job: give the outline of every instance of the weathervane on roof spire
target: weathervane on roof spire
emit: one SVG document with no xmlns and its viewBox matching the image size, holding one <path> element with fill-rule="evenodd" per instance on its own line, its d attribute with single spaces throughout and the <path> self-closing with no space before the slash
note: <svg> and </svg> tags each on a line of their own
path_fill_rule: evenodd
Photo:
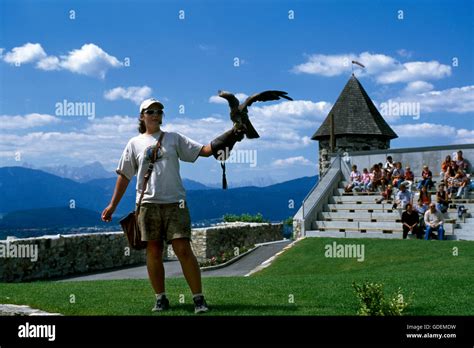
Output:
<svg viewBox="0 0 474 348">
<path fill-rule="evenodd" d="M 353 66 L 354 68 L 354 64 L 361 66 L 359 67 L 365 68 L 365 66 L 361 63 L 357 61 L 353 60 L 352 61 L 351 67 L 352 69 L 352 74 L 354 77 L 354 71 Z"/>
</svg>

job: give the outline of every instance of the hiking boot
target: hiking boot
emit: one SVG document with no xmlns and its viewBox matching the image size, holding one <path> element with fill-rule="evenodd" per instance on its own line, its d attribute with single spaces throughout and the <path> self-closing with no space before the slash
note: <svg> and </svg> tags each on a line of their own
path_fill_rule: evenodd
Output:
<svg viewBox="0 0 474 348">
<path fill-rule="evenodd" d="M 169 309 L 169 300 L 165 297 L 167 296 L 163 296 L 155 301 L 157 302 L 152 310 L 154 312 L 159 312 L 164 311 Z"/>
<path fill-rule="evenodd" d="M 204 296 L 198 296 L 194 298 L 193 299 L 195 307 L 195 314 L 207 312 L 209 309 L 206 302 L 204 298 Z"/>
</svg>

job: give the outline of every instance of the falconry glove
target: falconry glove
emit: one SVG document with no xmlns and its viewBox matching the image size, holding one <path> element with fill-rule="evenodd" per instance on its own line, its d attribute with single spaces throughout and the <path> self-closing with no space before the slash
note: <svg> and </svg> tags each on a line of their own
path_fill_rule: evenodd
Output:
<svg viewBox="0 0 474 348">
<path fill-rule="evenodd" d="M 244 132 L 240 129 L 234 127 L 221 135 L 216 138 L 210 143 L 213 155 L 217 160 L 221 161 L 221 167 L 223 171 L 222 181 L 222 185 L 223 189 L 227 189 L 227 184 L 225 168 L 225 163 L 224 161 L 228 159 L 235 143 L 242 140 L 244 136 Z"/>
<path fill-rule="evenodd" d="M 244 136 L 244 132 L 234 127 L 216 138 L 210 143 L 212 151 L 213 156 L 219 161 L 223 161 L 227 160 L 230 155 L 231 150 L 232 150 L 235 143 L 242 140 Z"/>
</svg>

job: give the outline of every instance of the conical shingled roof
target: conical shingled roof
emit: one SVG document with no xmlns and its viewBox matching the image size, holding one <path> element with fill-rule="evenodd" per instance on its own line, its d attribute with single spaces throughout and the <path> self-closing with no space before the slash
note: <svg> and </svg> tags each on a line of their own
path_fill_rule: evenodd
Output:
<svg viewBox="0 0 474 348">
<path fill-rule="evenodd" d="M 389 139 L 397 138 L 397 135 L 386 122 L 373 103 L 361 84 L 354 75 L 352 75 L 326 118 L 320 127 L 311 138 L 314 140 L 319 140 L 324 137 L 330 136 L 330 115 L 334 114 L 334 131 L 335 135 L 375 135 L 385 137 Z"/>
</svg>

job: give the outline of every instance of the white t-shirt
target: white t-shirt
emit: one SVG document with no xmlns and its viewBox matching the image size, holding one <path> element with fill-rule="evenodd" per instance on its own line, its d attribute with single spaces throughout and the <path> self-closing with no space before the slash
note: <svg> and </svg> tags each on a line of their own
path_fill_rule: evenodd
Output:
<svg viewBox="0 0 474 348">
<path fill-rule="evenodd" d="M 358 171 L 352 171 L 350 174 L 351 181 L 354 182 L 360 182 L 361 180 L 361 173 Z"/>
<path fill-rule="evenodd" d="M 180 175 L 179 168 L 179 159 L 186 162 L 194 162 L 198 157 L 203 145 L 179 133 L 173 132 L 165 132 L 161 146 L 161 154 L 154 164 L 154 168 L 143 198 L 142 203 L 175 203 L 185 199 L 185 192 Z M 137 174 L 136 199 L 137 204 L 139 199 L 143 185 L 144 180 L 144 176 L 148 168 L 149 160 L 145 158 L 145 153 L 148 148 L 155 146 L 162 131 L 150 135 L 148 134 L 141 134 L 130 139 L 121 156 L 116 172 L 123 175 L 130 180 Z"/>
</svg>

